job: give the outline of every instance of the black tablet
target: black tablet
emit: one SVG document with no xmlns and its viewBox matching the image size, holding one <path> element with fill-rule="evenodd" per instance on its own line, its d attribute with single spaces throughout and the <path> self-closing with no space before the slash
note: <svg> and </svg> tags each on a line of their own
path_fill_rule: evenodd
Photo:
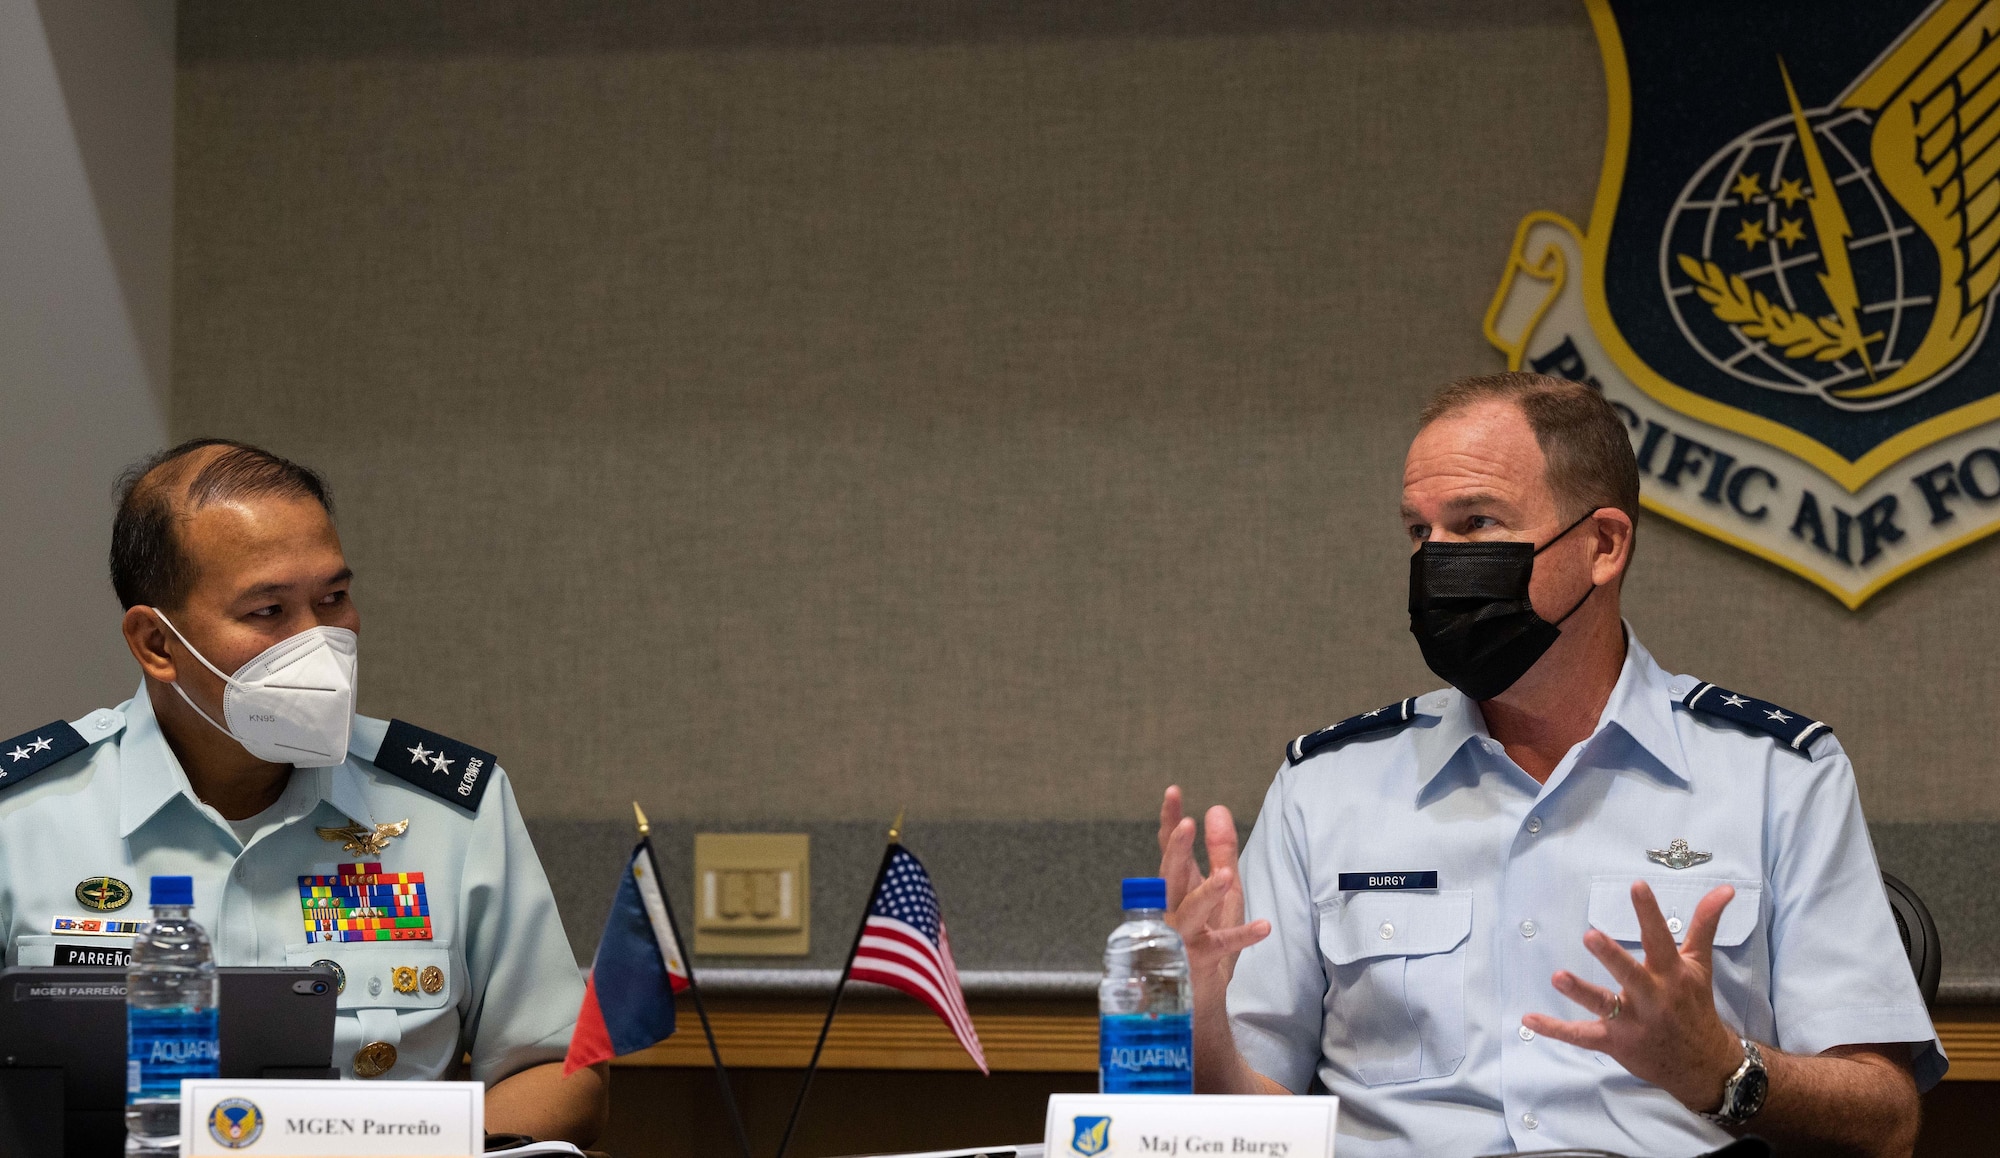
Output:
<svg viewBox="0 0 2000 1158">
<path fill-rule="evenodd" d="M 0 1154 L 79 1158 L 122 1153 L 126 1042 L 124 970 L 115 968 L 15 967 L 0 971 Z M 218 969 L 220 984 L 219 1028 L 222 1076 L 242 1078 L 336 1078 L 332 1055 L 337 993 L 332 972 L 315 967 L 223 967 Z"/>
</svg>

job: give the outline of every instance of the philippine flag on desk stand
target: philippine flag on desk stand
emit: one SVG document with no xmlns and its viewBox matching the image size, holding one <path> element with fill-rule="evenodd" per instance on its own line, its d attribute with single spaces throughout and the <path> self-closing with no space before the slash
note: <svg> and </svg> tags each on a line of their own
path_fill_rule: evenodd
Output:
<svg viewBox="0 0 2000 1158">
<path fill-rule="evenodd" d="M 635 848 L 612 905 L 596 954 L 564 1067 L 565 1073 L 647 1048 L 672 1035 L 676 1029 L 675 995 L 690 985 L 688 970 L 658 881 L 648 841 L 642 840 Z"/>
</svg>

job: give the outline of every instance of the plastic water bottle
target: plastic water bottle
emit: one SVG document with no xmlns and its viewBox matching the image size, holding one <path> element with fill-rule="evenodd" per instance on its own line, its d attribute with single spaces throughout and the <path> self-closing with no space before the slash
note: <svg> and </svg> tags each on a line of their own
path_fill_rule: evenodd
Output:
<svg viewBox="0 0 2000 1158">
<path fill-rule="evenodd" d="M 1100 1091 L 1106 1093 L 1188 1094 L 1193 1092 L 1193 1049 L 1189 968 L 1183 939 L 1165 922 L 1166 882 L 1159 878 L 1126 878 L 1122 887 L 1125 921 L 1110 935 L 1105 952 L 1105 973 L 1100 985 Z"/>
<path fill-rule="evenodd" d="M 152 921 L 135 939 L 127 975 L 128 1041 L 126 1116 L 126 1155 L 178 1155 L 180 1135 L 180 1084 L 183 1079 L 219 1077 L 218 984 L 209 938 L 192 919 L 193 891 L 190 876 L 155 876 L 151 878 Z"/>
</svg>

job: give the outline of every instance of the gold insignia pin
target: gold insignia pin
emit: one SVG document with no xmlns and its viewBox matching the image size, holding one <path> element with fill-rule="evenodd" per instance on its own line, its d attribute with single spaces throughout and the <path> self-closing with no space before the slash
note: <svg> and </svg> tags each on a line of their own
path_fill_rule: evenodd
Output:
<svg viewBox="0 0 2000 1158">
<path fill-rule="evenodd" d="M 396 992 L 408 995 L 413 995 L 419 990 L 419 977 L 418 972 L 415 968 L 407 966 L 398 966 L 393 968 L 391 983 Z"/>
<path fill-rule="evenodd" d="M 405 834 L 411 821 L 405 819 L 394 823 L 375 824 L 372 828 L 351 821 L 348 825 L 336 828 L 316 827 L 316 831 L 323 840 L 343 842 L 343 850 L 365 856 L 379 855 L 391 840 Z"/>
<path fill-rule="evenodd" d="M 129 904 L 133 895 L 130 885 L 116 878 L 105 876 L 96 876 L 80 881 L 73 892 L 77 902 L 94 911 L 105 912 L 117 911 Z"/>
<path fill-rule="evenodd" d="M 376 1078 L 386 1073 L 397 1064 L 398 1052 L 395 1046 L 383 1041 L 372 1041 L 359 1048 L 353 1056 L 353 1071 L 359 1078 Z"/>
<path fill-rule="evenodd" d="M 424 993 L 431 995 L 437 995 L 445 986 L 445 977 L 443 972 L 438 966 L 427 966 L 421 971 L 419 983 Z"/>
</svg>

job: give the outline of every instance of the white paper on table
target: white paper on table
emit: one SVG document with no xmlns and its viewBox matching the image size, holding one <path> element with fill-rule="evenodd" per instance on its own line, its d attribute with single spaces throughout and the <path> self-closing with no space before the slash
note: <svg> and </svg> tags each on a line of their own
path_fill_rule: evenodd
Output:
<svg viewBox="0 0 2000 1158">
<path fill-rule="evenodd" d="M 1269 1096 L 1056 1094 L 1049 1099 L 1044 1141 L 1047 1158 L 1333 1158 L 1338 1098 L 1331 1096 Z"/>
</svg>

